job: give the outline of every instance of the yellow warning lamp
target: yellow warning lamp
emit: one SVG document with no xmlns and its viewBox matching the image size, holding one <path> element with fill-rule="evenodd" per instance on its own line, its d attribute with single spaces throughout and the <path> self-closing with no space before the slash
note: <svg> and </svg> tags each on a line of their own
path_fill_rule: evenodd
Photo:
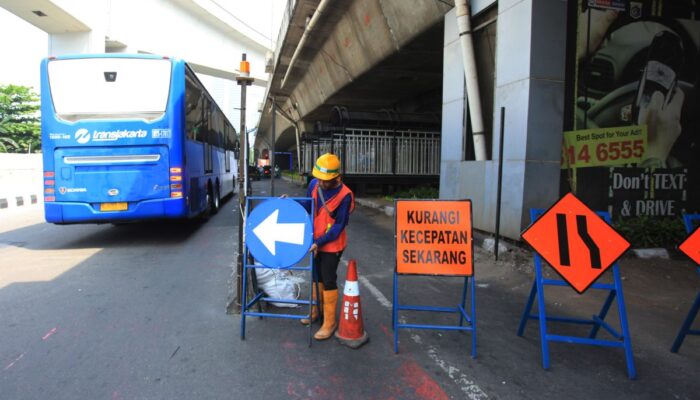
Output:
<svg viewBox="0 0 700 400">
<path fill-rule="evenodd" d="M 250 76 L 250 64 L 248 61 L 244 60 L 240 62 L 240 64 L 239 69 L 242 76 L 246 77 Z"/>
</svg>

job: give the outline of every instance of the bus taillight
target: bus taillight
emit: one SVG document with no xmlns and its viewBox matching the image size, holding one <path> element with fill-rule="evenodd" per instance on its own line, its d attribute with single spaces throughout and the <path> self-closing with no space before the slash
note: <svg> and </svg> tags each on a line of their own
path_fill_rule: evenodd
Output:
<svg viewBox="0 0 700 400">
<path fill-rule="evenodd" d="M 181 190 L 182 188 L 182 184 L 171 184 L 170 186 L 171 190 Z"/>
<path fill-rule="evenodd" d="M 170 181 L 173 182 L 181 182 L 182 180 L 182 168 L 180 167 L 171 167 L 170 170 Z M 181 192 L 179 196 L 172 196 L 171 194 L 171 197 L 182 197 L 182 193 Z M 171 189 L 173 189 L 172 185 L 171 184 Z M 180 188 L 181 190 L 181 186 L 180 184 Z"/>
<path fill-rule="evenodd" d="M 55 197 L 53 196 L 55 193 L 55 179 L 53 179 L 55 174 L 53 171 L 44 171 L 45 182 L 44 180 L 45 190 L 45 195 L 51 195 L 49 196 L 45 196 L 45 201 L 50 202 L 55 201 Z M 46 178 L 51 178 L 47 180 Z"/>
<path fill-rule="evenodd" d="M 181 198 L 183 197 L 183 193 L 178 191 L 179 192 L 171 192 L 171 198 Z"/>
</svg>

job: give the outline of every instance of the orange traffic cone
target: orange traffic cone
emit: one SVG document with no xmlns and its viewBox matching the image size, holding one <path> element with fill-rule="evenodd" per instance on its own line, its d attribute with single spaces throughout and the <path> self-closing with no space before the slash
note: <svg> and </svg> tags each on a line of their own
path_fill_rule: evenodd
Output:
<svg viewBox="0 0 700 400">
<path fill-rule="evenodd" d="M 339 326 L 334 336 L 343 344 L 354 349 L 358 348 L 370 340 L 363 327 L 363 320 L 362 316 L 356 265 L 355 260 L 350 260 L 348 264 L 348 269 L 345 286 L 344 287 L 342 305 L 339 322 Z"/>
</svg>

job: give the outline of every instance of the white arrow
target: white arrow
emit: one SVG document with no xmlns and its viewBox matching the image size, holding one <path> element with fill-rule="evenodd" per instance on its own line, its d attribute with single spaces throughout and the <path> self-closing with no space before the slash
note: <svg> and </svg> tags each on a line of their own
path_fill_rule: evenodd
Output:
<svg viewBox="0 0 700 400">
<path fill-rule="evenodd" d="M 274 257 L 276 254 L 276 242 L 281 242 L 299 245 L 302 245 L 304 241 L 304 233 L 305 223 L 285 223 L 277 224 L 279 210 L 278 209 L 273 212 L 254 229 L 253 232 Z"/>
</svg>

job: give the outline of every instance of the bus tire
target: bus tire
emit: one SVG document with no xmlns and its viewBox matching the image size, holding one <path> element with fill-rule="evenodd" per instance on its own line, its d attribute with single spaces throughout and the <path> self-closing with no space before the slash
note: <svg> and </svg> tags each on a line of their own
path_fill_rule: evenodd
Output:
<svg viewBox="0 0 700 400">
<path fill-rule="evenodd" d="M 212 186 L 210 186 L 210 210 L 212 215 L 218 213 L 220 206 L 220 193 L 219 186 L 218 184 L 214 184 L 212 188 Z"/>
</svg>

